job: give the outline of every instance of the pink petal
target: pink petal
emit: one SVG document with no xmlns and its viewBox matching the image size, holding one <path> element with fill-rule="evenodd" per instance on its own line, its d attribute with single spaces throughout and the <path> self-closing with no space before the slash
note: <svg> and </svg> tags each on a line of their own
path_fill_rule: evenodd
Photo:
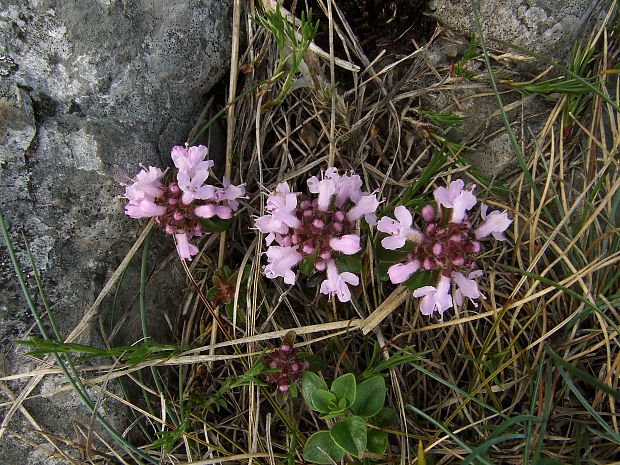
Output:
<svg viewBox="0 0 620 465">
<path fill-rule="evenodd" d="M 188 159 L 190 163 L 194 166 L 203 161 L 206 156 L 208 151 L 207 147 L 203 145 L 198 145 L 200 146 L 195 146 L 189 147 L 187 154 Z M 211 167 L 213 163 L 211 160 Z"/>
<path fill-rule="evenodd" d="M 315 193 L 315 194 L 319 192 L 319 184 L 320 180 L 315 176 L 311 176 L 307 181 L 308 188 L 310 193 Z"/>
<path fill-rule="evenodd" d="M 192 192 L 186 191 L 184 191 L 182 196 L 181 199 L 182 201 L 185 205 L 189 205 L 194 199 Z"/>
<path fill-rule="evenodd" d="M 464 185 L 464 181 L 460 180 L 456 180 L 450 183 L 448 190 L 444 187 L 440 187 L 435 190 L 433 195 L 437 204 L 441 205 L 447 208 L 452 208 L 455 198 L 460 194 L 463 189 Z"/>
<path fill-rule="evenodd" d="M 288 227 L 295 228 L 299 226 L 300 222 L 298 218 L 293 214 L 287 211 L 283 210 L 274 210 L 272 213 L 272 217 L 276 220 L 288 226 Z"/>
<path fill-rule="evenodd" d="M 187 169 L 188 165 L 188 161 L 186 155 L 186 148 L 182 146 L 173 146 L 171 153 L 171 157 L 177 169 Z"/>
<path fill-rule="evenodd" d="M 462 191 L 464 187 L 464 181 L 459 179 L 459 180 L 452 181 L 448 189 L 449 190 L 449 194 L 452 199 L 455 199 Z"/>
<path fill-rule="evenodd" d="M 353 285 L 353 286 L 357 286 L 359 283 L 359 277 L 353 273 L 349 272 L 344 272 L 340 274 L 340 276 L 341 280 L 345 283 Z"/>
<path fill-rule="evenodd" d="M 232 210 L 229 206 L 225 205 L 220 205 L 215 207 L 215 215 L 221 218 L 222 219 L 230 219 L 232 216 Z"/>
<path fill-rule="evenodd" d="M 412 215 L 406 207 L 402 206 L 397 206 L 394 211 L 394 214 L 396 218 L 400 223 L 401 228 L 405 229 L 406 228 L 410 228 L 412 224 Z"/>
<path fill-rule="evenodd" d="M 334 182 L 330 179 L 326 179 L 321 180 L 318 184 L 318 209 L 322 211 L 327 211 L 331 202 L 331 198 L 336 191 L 336 187 Z"/>
<path fill-rule="evenodd" d="M 420 310 L 422 314 L 427 316 L 432 315 L 435 309 L 435 303 L 433 299 L 432 295 L 426 295 L 421 301 L 420 306 Z"/>
<path fill-rule="evenodd" d="M 451 219 L 452 222 L 456 223 L 460 223 L 463 219 L 465 215 L 465 212 L 469 210 L 474 207 L 477 202 L 476 196 L 470 191 L 462 191 L 454 200 L 452 208 L 453 209 Z"/>
<path fill-rule="evenodd" d="M 220 189 L 214 186 L 210 185 L 203 185 L 194 190 L 193 195 L 195 199 L 217 201 L 219 201 L 218 196 Z"/>
<path fill-rule="evenodd" d="M 413 291 L 413 297 L 417 297 L 417 298 L 425 296 L 432 293 L 435 293 L 436 289 L 435 287 L 431 286 L 424 286 L 417 289 Z"/>
<path fill-rule="evenodd" d="M 369 214 L 374 213 L 380 203 L 377 199 L 375 193 L 370 195 L 365 195 L 361 196 L 358 202 L 347 214 L 347 218 L 351 221 L 356 221 L 362 216 Z"/>
<path fill-rule="evenodd" d="M 359 175 L 343 175 L 336 180 L 336 204 L 337 208 L 341 208 L 348 199 L 357 204 L 362 194 L 361 189 L 363 183 Z"/>
<path fill-rule="evenodd" d="M 420 264 L 418 260 L 414 260 L 405 264 L 400 263 L 390 266 L 388 270 L 388 274 L 390 281 L 394 284 L 399 284 L 404 282 L 415 272 L 420 268 Z"/>
<path fill-rule="evenodd" d="M 296 276 L 292 269 L 295 266 L 301 261 L 302 257 L 297 250 L 292 247 L 269 246 L 265 254 L 267 255 L 269 263 L 264 269 L 264 273 L 268 278 L 273 279 L 277 277 L 283 277 L 285 283 L 290 285 L 295 284 Z"/>
<path fill-rule="evenodd" d="M 420 306 L 421 313 L 425 315 L 431 315 L 435 310 L 440 314 L 440 318 L 443 319 L 443 312 L 453 306 L 451 294 L 450 293 L 450 279 L 444 276 L 441 276 L 436 288 L 431 286 L 427 286 L 417 289 L 413 292 L 413 297 L 423 297 Z"/>
<path fill-rule="evenodd" d="M 185 170 L 180 170 L 177 174 L 177 183 L 180 189 L 184 190 L 188 188 L 190 184 L 190 178 L 189 171 Z"/>
<path fill-rule="evenodd" d="M 346 255 L 353 255 L 361 250 L 360 243 L 360 236 L 353 234 L 345 235 L 340 238 L 331 238 L 329 242 L 330 247 L 334 250 L 338 251 Z"/>
<path fill-rule="evenodd" d="M 194 213 L 198 216 L 206 219 L 210 218 L 216 215 L 216 213 L 215 206 L 211 204 L 205 204 L 207 205 L 202 205 L 197 207 L 194 209 Z"/>
<path fill-rule="evenodd" d="M 393 219 L 387 216 L 384 216 L 378 221 L 377 226 L 378 231 L 383 232 L 389 234 L 398 234 L 400 227 L 399 223 Z"/>
<path fill-rule="evenodd" d="M 483 204 L 481 213 L 485 220 L 475 231 L 476 238 L 481 239 L 491 234 L 498 240 L 506 240 L 502 233 L 509 227 L 512 222 L 513 221 L 509 219 L 506 211 L 500 212 L 496 209 L 487 215 L 486 212 L 487 206 Z"/>
<path fill-rule="evenodd" d="M 254 222 L 257 229 L 263 233 L 273 233 L 286 234 L 290 228 L 285 224 L 278 220 L 274 219 L 272 215 L 265 215 L 258 218 Z"/>
<path fill-rule="evenodd" d="M 396 250 L 401 248 L 405 245 L 406 241 L 406 237 L 400 236 L 390 236 L 382 239 L 381 243 L 384 248 L 390 250 Z"/>
<path fill-rule="evenodd" d="M 166 211 L 165 207 L 157 205 L 153 202 L 145 199 L 139 202 L 130 202 L 125 208 L 125 213 L 129 216 L 134 219 L 138 219 L 150 217 L 154 217 L 164 215 Z"/>
<path fill-rule="evenodd" d="M 441 315 L 446 310 L 453 306 L 452 297 L 450 294 L 450 279 L 442 275 L 440 278 L 437 288 L 437 291 L 435 299 L 438 310 Z"/>
<path fill-rule="evenodd" d="M 186 259 L 191 260 L 191 257 L 197 254 L 199 250 L 196 246 L 190 243 L 186 233 L 180 234 L 175 234 L 176 242 L 177 242 L 176 246 L 178 254 L 181 259 Z"/>
<path fill-rule="evenodd" d="M 435 189 L 433 195 L 435 200 L 437 204 L 445 207 L 450 208 L 452 204 L 452 198 L 450 197 L 449 190 L 442 186 Z"/>
</svg>

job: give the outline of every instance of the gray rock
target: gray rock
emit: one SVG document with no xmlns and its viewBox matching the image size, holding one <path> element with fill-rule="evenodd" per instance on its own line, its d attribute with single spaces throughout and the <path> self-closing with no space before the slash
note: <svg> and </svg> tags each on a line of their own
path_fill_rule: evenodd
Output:
<svg viewBox="0 0 620 465">
<path fill-rule="evenodd" d="M 574 41 L 579 39 L 592 21 L 606 12 L 610 5 L 611 1 L 585 0 L 562 1 L 554 0 L 479 0 L 480 16 L 483 33 L 488 41 L 498 40 L 511 43 L 542 54 L 552 59 L 563 60 L 568 56 Z M 440 22 L 468 36 L 476 30 L 474 18 L 469 0 L 430 0 L 429 9 Z M 502 50 L 505 46 L 499 45 Z"/>
<path fill-rule="evenodd" d="M 20 231 L 29 242 L 37 268 L 42 273 L 48 298 L 64 335 L 73 329 L 136 238 L 140 225 L 123 215 L 123 202 L 114 198 L 123 191 L 118 183 L 137 173 L 139 163 L 167 166 L 170 147 L 182 143 L 204 103 L 204 95 L 228 68 L 229 58 L 231 2 L 222 0 L 196 0 L 160 1 L 0 0 L 0 208 L 5 215 L 26 278 L 33 282 Z M 7 373 L 29 371 L 28 360 L 11 342 L 27 337 L 34 324 L 17 285 L 3 242 L 0 248 L 0 334 Z M 78 404 L 71 394 L 27 400 L 24 404 L 47 431 L 76 440 L 73 423 L 79 416 Z M 52 464 L 52 459 L 41 459 L 48 447 L 35 448 L 8 434 L 0 442 L 0 463 Z M 168 279 L 168 285 L 157 286 L 159 310 L 175 307 L 174 279 Z M 18 411 L 9 426 L 32 441 L 43 444 L 42 436 L 27 431 L 30 426 Z M 100 339 L 96 327 L 82 335 L 79 343 L 97 343 Z M 172 251 L 171 243 L 154 240 L 155 252 L 161 256 Z M 127 325 L 135 341 L 141 336 L 134 314 Z M 11 383 L 8 387 L 16 395 L 24 383 Z M 46 395 L 46 384 L 34 392 Z M 136 288 L 129 283 L 126 290 L 128 296 Z M 0 418 L 6 413 L 6 403 L 2 406 Z M 169 265 L 167 276 L 176 276 Z"/>
</svg>

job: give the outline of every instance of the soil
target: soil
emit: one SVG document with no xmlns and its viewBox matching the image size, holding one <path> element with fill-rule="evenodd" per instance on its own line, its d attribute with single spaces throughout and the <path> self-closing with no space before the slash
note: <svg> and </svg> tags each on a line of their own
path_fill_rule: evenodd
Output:
<svg viewBox="0 0 620 465">
<path fill-rule="evenodd" d="M 351 28 L 359 39 L 363 48 L 371 60 L 376 55 L 386 47 L 389 54 L 411 53 L 411 40 L 421 45 L 432 35 L 436 22 L 428 13 L 428 0 L 339 0 L 335 3 L 342 12 Z M 320 22 L 319 30 L 315 39 L 316 43 L 327 51 L 329 47 L 328 34 L 328 20 L 321 8 L 318 0 L 288 2 L 298 16 L 308 8 L 312 9 L 313 14 Z M 334 45 L 337 57 L 343 50 L 342 45 L 339 40 L 335 40 Z"/>
</svg>

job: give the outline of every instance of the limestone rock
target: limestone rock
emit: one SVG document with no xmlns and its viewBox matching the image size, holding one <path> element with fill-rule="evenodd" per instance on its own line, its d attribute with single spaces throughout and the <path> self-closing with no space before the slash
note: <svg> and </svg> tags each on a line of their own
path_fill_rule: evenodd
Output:
<svg viewBox="0 0 620 465">
<path fill-rule="evenodd" d="M 550 59 L 563 60 L 569 55 L 573 42 L 579 39 L 591 22 L 601 15 L 606 13 L 611 3 L 592 0 L 559 1 L 553 0 L 479 0 L 480 18 L 483 32 L 487 41 L 499 40 L 517 45 L 542 54 Z M 476 30 L 470 0 L 430 0 L 429 9 L 440 22 L 468 36 Z M 501 50 L 507 48 L 500 45 Z"/>
<path fill-rule="evenodd" d="M 204 103 L 204 95 L 228 68 L 229 61 L 231 2 L 226 0 L 180 0 L 176 1 L 104 0 L 0 0 L 0 199 L 0 208 L 10 226 L 10 232 L 27 279 L 32 279 L 21 236 L 22 231 L 30 245 L 37 268 L 42 273 L 47 296 L 65 336 L 74 327 L 138 235 L 139 224 L 123 215 L 123 202 L 114 198 L 123 192 L 118 183 L 137 173 L 139 163 L 167 166 L 170 147 L 182 143 Z M 0 246 L 0 334 L 7 373 L 28 371 L 28 360 L 11 342 L 28 336 L 34 322 L 19 291 L 3 240 Z M 32 415 L 54 434 L 76 439 L 72 423 L 77 404 L 57 396 L 24 402 Z M 41 452 L 8 435 L 0 441 L 0 463 L 53 463 L 41 460 Z M 18 411 L 9 426 L 37 443 L 44 443 L 42 436 L 27 432 L 29 426 Z M 98 330 L 94 328 L 82 335 L 80 343 L 96 343 Z M 158 305 L 174 307 L 174 292 L 167 293 L 168 299 Z M 14 383 L 8 386 L 16 395 L 24 383 Z"/>
</svg>

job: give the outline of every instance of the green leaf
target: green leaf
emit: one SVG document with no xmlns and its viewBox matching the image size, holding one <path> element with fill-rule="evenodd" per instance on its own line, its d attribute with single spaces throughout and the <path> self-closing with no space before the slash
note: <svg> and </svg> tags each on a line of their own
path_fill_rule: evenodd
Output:
<svg viewBox="0 0 620 465">
<path fill-rule="evenodd" d="M 355 377 L 352 373 L 348 373 L 337 378 L 332 384 L 330 391 L 335 394 L 338 399 L 344 399 L 346 402 L 346 406 L 350 406 L 354 403 L 356 395 L 356 382 Z"/>
<path fill-rule="evenodd" d="M 359 458 L 366 448 L 367 444 L 367 430 L 365 422 L 363 418 L 356 416 L 351 416 L 337 423 L 331 428 L 330 433 L 331 437 L 335 443 L 351 455 Z"/>
<path fill-rule="evenodd" d="M 391 250 L 380 247 L 376 247 L 375 257 L 377 261 L 382 262 L 387 262 L 392 264 L 403 261 L 407 255 L 410 251 L 412 244 L 405 244 L 410 245 L 397 250 Z M 393 215 L 389 210 L 385 215 Z M 380 236 L 383 237 L 390 237 L 385 235 Z"/>
<path fill-rule="evenodd" d="M 208 232 L 221 232 L 226 231 L 232 222 L 232 218 L 230 219 L 222 219 L 215 217 L 208 219 L 202 219 L 201 221 L 202 229 Z"/>
<path fill-rule="evenodd" d="M 382 455 L 386 452 L 388 444 L 388 433 L 380 430 L 372 429 L 368 431 L 367 440 L 367 445 L 366 450 L 372 453 Z"/>
<path fill-rule="evenodd" d="M 339 273 L 348 272 L 359 274 L 361 271 L 362 262 L 361 261 L 361 253 L 358 253 L 354 255 L 342 255 L 335 259 L 337 267 Z"/>
<path fill-rule="evenodd" d="M 363 417 L 371 417 L 376 415 L 382 408 L 384 404 L 386 395 L 386 388 L 384 379 L 380 376 L 377 375 L 370 378 L 357 386 L 356 400 L 351 407 L 351 409 L 354 413 Z"/>
<path fill-rule="evenodd" d="M 431 285 L 438 280 L 432 278 L 432 272 L 427 270 L 421 270 L 412 274 L 403 284 L 412 292 L 419 288 L 424 286 Z"/>
<path fill-rule="evenodd" d="M 335 410 L 337 410 L 336 405 L 336 396 L 332 393 L 326 390 L 318 389 L 313 392 L 312 399 L 317 411 L 321 413 L 331 413 Z"/>
<path fill-rule="evenodd" d="M 212 300 L 213 300 L 218 290 L 216 287 L 210 287 L 206 294 L 206 298 L 211 301 Z"/>
<path fill-rule="evenodd" d="M 370 423 L 376 426 L 382 427 L 386 427 L 393 426 L 397 420 L 396 410 L 390 407 L 385 407 L 387 408 L 382 408 L 380 412 L 371 418 L 369 419 Z"/>
<path fill-rule="evenodd" d="M 299 264 L 299 268 L 302 274 L 306 276 L 310 276 L 314 273 L 315 269 L 316 255 L 317 257 L 316 251 L 304 258 Z"/>
<path fill-rule="evenodd" d="M 303 452 L 303 457 L 306 461 L 315 463 L 328 465 L 341 460 L 345 456 L 345 451 L 335 443 L 331 436 L 329 431 L 320 431 L 311 435 L 306 442 Z"/>
<path fill-rule="evenodd" d="M 310 371 L 304 371 L 302 377 L 302 394 L 305 400 L 309 407 L 313 410 L 318 411 L 318 410 L 313 400 L 314 393 L 319 389 L 327 391 L 328 387 L 324 380 L 314 373 Z"/>
<path fill-rule="evenodd" d="M 289 389 L 288 393 L 291 397 L 292 398 L 296 398 L 298 395 L 298 391 L 297 386 L 295 382 L 293 382 L 289 385 Z"/>
</svg>

